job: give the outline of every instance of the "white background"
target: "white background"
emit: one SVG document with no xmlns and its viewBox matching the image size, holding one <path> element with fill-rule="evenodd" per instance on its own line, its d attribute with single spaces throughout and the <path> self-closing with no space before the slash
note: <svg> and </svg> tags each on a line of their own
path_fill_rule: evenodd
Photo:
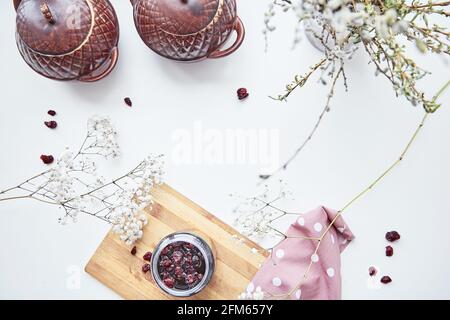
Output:
<svg viewBox="0 0 450 320">
<path fill-rule="evenodd" d="M 113 74 L 99 83 L 91 84 L 55 82 L 38 76 L 22 60 L 15 46 L 15 15 L 11 1 L 0 1 L 0 89 L 0 189 L 15 185 L 44 168 L 39 159 L 42 153 L 59 154 L 66 145 L 77 149 L 84 135 L 86 120 L 94 114 L 110 116 L 120 132 L 123 157 L 102 168 L 110 178 L 121 174 L 149 153 L 167 153 L 166 179 L 169 184 L 225 221 L 233 222 L 232 209 L 238 200 L 229 197 L 229 193 L 254 194 L 260 169 L 253 165 L 175 165 L 171 159 L 173 131 L 179 129 L 192 130 L 195 121 L 200 121 L 205 129 L 280 129 L 280 158 L 285 159 L 310 130 L 325 102 L 326 89 L 314 80 L 291 97 L 287 104 L 269 100 L 268 95 L 280 93 L 294 74 L 305 72 L 321 55 L 306 40 L 294 51 L 290 50 L 295 19 L 287 15 L 275 20 L 279 30 L 271 35 L 268 53 L 264 53 L 263 22 L 266 1 L 238 1 L 239 14 L 246 25 L 247 37 L 241 49 L 229 58 L 192 64 L 181 64 L 160 58 L 143 44 L 135 30 L 129 1 L 113 0 L 121 25 L 120 60 Z M 343 299 L 450 298 L 450 268 L 448 228 L 450 221 L 449 199 L 450 157 L 449 94 L 442 96 L 443 108 L 431 117 L 405 161 L 373 191 L 352 206 L 344 217 L 357 238 L 343 254 Z M 373 76 L 374 71 L 361 51 L 347 68 L 349 93 L 339 85 L 331 110 L 312 142 L 284 176 L 296 196 L 295 209 L 305 212 L 321 204 L 338 209 L 396 159 L 423 115 L 421 107 L 414 108 L 402 98 L 396 98 L 387 81 Z M 62 227 L 57 223 L 58 209 L 28 200 L 0 203 L 0 298 L 71 298 L 103 299 L 120 297 L 82 271 L 109 228 L 106 224 L 84 216 L 77 224 Z M 434 73 L 420 84 L 432 96 L 448 78 L 448 64 L 439 57 L 423 56 L 413 49 L 413 55 L 426 68 Z M 378 290 L 367 290 L 367 267 L 376 265 L 393 278 L 393 283 Z M 385 231 L 397 229 L 403 237 L 395 246 L 395 255 L 391 258 L 384 257 Z M 42 125 L 49 107 L 57 111 L 58 130 L 52 131 Z M 72 289 L 66 285 L 73 270 L 80 272 L 80 289 Z M 252 95 L 245 102 L 236 101 L 235 89 L 246 86 Z M 130 96 L 135 104 L 132 109 L 123 104 L 124 96 Z"/>
</svg>

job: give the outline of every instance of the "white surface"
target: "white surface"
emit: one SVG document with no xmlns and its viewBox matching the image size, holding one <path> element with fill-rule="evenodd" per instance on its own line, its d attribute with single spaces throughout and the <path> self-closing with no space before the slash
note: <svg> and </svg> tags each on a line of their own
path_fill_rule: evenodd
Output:
<svg viewBox="0 0 450 320">
<path fill-rule="evenodd" d="M 0 125 L 0 188 L 15 185 L 44 168 L 38 159 L 41 153 L 57 154 L 67 145 L 76 148 L 84 135 L 86 119 L 93 114 L 108 115 L 113 119 L 121 135 L 124 158 L 105 167 L 108 176 L 113 177 L 125 171 L 150 152 L 167 153 L 167 182 L 178 190 L 227 222 L 232 222 L 231 209 L 237 201 L 228 197 L 231 192 L 253 194 L 260 169 L 255 165 L 176 165 L 170 160 L 173 147 L 172 134 L 179 129 L 193 130 L 194 123 L 199 120 L 205 129 L 215 129 L 280 129 L 280 158 L 285 159 L 309 131 L 325 101 L 326 89 L 313 81 L 292 96 L 287 104 L 270 100 L 266 96 L 279 93 L 295 73 L 302 73 L 319 58 L 319 53 L 305 41 L 294 51 L 290 50 L 293 20 L 288 18 L 276 19 L 280 30 L 271 36 L 269 52 L 264 54 L 264 41 L 261 31 L 265 1 L 238 1 L 239 13 L 247 27 L 247 38 L 241 49 L 229 58 L 195 64 L 179 64 L 161 58 L 147 49 L 135 31 L 129 1 L 113 0 L 121 23 L 120 60 L 115 72 L 104 81 L 92 84 L 54 82 L 38 76 L 23 62 L 15 46 L 15 15 L 10 1 L 0 1 L 1 20 L 0 81 L 1 90 Z M 450 169 L 449 94 L 441 99 L 446 105 L 432 116 L 404 162 L 374 190 L 349 209 L 344 217 L 357 238 L 343 254 L 343 297 L 347 299 L 416 298 L 450 298 L 450 267 L 448 229 L 450 214 L 448 206 Z M 348 95 L 340 86 L 332 105 L 332 109 L 312 142 L 287 173 L 286 178 L 296 197 L 296 209 L 306 211 L 320 204 L 339 208 L 365 186 L 398 156 L 423 114 L 421 107 L 413 108 L 403 99 L 397 99 L 384 78 L 375 78 L 365 56 L 360 53 L 347 70 L 350 89 Z M 76 224 L 63 227 L 57 223 L 58 209 L 42 204 L 24 200 L 0 204 L 0 298 L 73 298 L 102 299 L 119 297 L 85 273 L 83 268 L 108 230 L 108 226 L 86 217 Z M 434 74 L 422 83 L 431 96 L 447 80 L 449 68 L 440 58 L 428 59 L 417 54 L 418 60 Z M 367 268 L 373 264 L 393 278 L 393 283 L 378 290 L 367 290 Z M 391 259 L 384 256 L 384 232 L 397 229 L 403 237 L 395 246 L 395 254 Z M 58 112 L 59 129 L 53 132 L 42 125 L 50 106 Z M 245 85 L 252 93 L 248 101 L 238 102 L 234 90 Z M 125 96 L 130 96 L 135 104 L 128 109 L 122 101 Z M 77 289 L 77 271 L 81 277 Z"/>
</svg>

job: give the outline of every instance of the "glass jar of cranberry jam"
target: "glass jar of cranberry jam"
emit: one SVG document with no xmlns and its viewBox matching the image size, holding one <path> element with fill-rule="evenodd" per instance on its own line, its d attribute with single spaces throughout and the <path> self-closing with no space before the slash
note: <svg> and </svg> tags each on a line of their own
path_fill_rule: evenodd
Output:
<svg viewBox="0 0 450 320">
<path fill-rule="evenodd" d="M 188 232 L 178 232 L 169 235 L 160 241 L 156 247 L 153 254 L 151 264 L 152 275 L 157 285 L 164 291 L 172 296 L 181 297 L 188 297 L 196 294 L 206 287 L 212 278 L 215 266 L 215 259 L 211 248 L 206 241 L 194 233 Z"/>
</svg>

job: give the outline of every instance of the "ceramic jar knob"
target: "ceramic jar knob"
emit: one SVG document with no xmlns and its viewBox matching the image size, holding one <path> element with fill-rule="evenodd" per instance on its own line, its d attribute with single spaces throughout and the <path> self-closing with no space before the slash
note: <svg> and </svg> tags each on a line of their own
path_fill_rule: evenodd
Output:
<svg viewBox="0 0 450 320">
<path fill-rule="evenodd" d="M 13 0 L 14 6 L 17 10 L 16 25 L 16 41 L 19 51 L 26 62 L 34 71 L 48 78 L 59 80 L 76 80 L 88 82 L 100 80 L 109 74 L 114 68 L 117 62 L 118 56 L 119 25 L 114 9 L 108 0 Z"/>
<path fill-rule="evenodd" d="M 219 58 L 224 57 L 236 51 L 243 42 L 245 35 L 245 30 L 242 22 L 237 15 L 236 0 L 131 0 L 134 10 L 134 18 L 137 31 L 146 45 L 155 52 L 167 58 L 182 61 L 196 61 L 208 58 Z M 236 40 L 228 49 L 221 49 L 234 31 L 238 34 Z"/>
</svg>

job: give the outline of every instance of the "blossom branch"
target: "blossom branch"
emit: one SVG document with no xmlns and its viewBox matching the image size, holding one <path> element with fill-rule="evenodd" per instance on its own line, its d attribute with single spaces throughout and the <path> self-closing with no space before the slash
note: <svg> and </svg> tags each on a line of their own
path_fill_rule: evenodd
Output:
<svg viewBox="0 0 450 320">
<path fill-rule="evenodd" d="M 141 210 L 152 204 L 151 189 L 162 182 L 162 155 L 149 156 L 125 174 L 111 181 L 106 181 L 97 174 L 97 163 L 90 157 L 115 158 L 120 155 L 120 149 L 116 139 L 117 133 L 107 118 L 94 117 L 88 120 L 88 132 L 76 155 L 67 149 L 50 169 L 30 178 L 18 185 L 0 192 L 0 202 L 21 199 L 31 199 L 57 206 L 64 210 L 64 215 L 58 219 L 61 224 L 66 224 L 69 219 L 75 222 L 80 213 L 94 217 L 113 225 L 113 230 L 120 235 L 120 238 L 128 244 L 133 243 L 143 235 L 142 227 L 147 223 L 146 215 Z"/>
<path fill-rule="evenodd" d="M 337 81 L 341 76 L 345 77 L 344 67 L 342 62 L 338 71 L 334 77 L 332 82 L 325 106 L 319 115 L 319 116 L 310 133 L 302 143 L 295 151 L 291 157 L 278 169 L 270 175 L 260 175 L 261 180 L 267 180 L 274 176 L 280 172 L 287 169 L 291 162 L 295 160 L 296 158 L 301 152 L 312 138 L 318 129 L 325 115 L 330 109 L 330 104 L 331 100 L 334 95 L 334 93 Z"/>
</svg>

